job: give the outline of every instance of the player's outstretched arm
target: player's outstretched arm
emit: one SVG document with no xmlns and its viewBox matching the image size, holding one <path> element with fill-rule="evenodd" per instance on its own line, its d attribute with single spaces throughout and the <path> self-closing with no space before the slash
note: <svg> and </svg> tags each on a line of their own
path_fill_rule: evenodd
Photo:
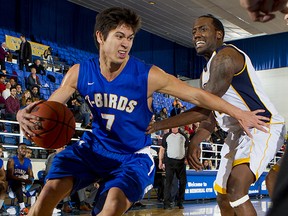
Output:
<svg viewBox="0 0 288 216">
<path fill-rule="evenodd" d="M 200 107 L 193 107 L 193 108 L 186 111 L 177 115 L 160 121 L 155 122 L 150 122 L 146 132 L 150 134 L 160 130 L 169 129 L 171 128 L 183 126 L 201 121 L 207 119 L 211 111 Z"/>
<path fill-rule="evenodd" d="M 269 120 L 265 117 L 256 115 L 260 112 L 263 112 L 263 110 L 257 110 L 257 112 L 247 112 L 240 109 L 234 106 L 217 96 L 205 91 L 198 88 L 192 87 L 173 76 L 166 73 L 158 67 L 153 66 L 150 71 L 149 76 L 148 95 L 152 98 L 152 93 L 156 91 L 156 92 L 165 93 L 179 98 L 183 100 L 191 103 L 197 106 L 227 114 L 233 117 L 238 120 L 246 133 L 251 136 L 249 129 L 254 127 L 262 131 L 266 132 L 266 129 L 262 126 L 267 126 L 264 121 Z"/>
</svg>

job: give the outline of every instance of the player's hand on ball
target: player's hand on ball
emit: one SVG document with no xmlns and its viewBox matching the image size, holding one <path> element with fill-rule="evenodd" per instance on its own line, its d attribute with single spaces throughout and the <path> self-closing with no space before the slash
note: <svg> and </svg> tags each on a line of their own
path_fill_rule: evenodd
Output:
<svg viewBox="0 0 288 216">
<path fill-rule="evenodd" d="M 38 121 L 39 123 L 40 119 L 40 118 L 30 113 L 33 108 L 33 107 L 42 102 L 43 101 L 37 101 L 33 103 L 32 103 L 23 109 L 18 111 L 16 117 L 18 122 L 20 126 L 20 128 L 23 132 L 26 138 L 30 139 L 31 137 L 35 136 L 31 129 L 35 129 L 39 127 Z"/>
</svg>

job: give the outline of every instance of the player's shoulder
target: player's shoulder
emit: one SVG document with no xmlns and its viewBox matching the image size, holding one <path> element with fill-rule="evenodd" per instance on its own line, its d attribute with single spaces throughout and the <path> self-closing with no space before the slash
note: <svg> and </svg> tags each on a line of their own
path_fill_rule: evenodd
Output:
<svg viewBox="0 0 288 216">
<path fill-rule="evenodd" d="M 242 51 L 238 48 L 235 46 L 231 44 L 225 44 L 223 45 L 216 50 L 217 54 L 216 56 L 218 57 L 221 56 L 228 56 L 232 58 L 235 57 L 239 57 L 239 55 L 242 55 L 243 51 Z"/>
</svg>

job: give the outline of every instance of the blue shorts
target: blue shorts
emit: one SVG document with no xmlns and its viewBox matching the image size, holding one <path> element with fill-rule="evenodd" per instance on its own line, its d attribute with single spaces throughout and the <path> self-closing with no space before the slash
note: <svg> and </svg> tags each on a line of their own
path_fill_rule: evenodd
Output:
<svg viewBox="0 0 288 216">
<path fill-rule="evenodd" d="M 149 151 L 149 146 L 135 153 L 127 154 L 121 154 L 108 151 L 95 139 L 91 139 L 90 132 L 83 135 L 80 141 L 68 147 L 56 155 L 54 159 L 50 170 L 46 178 L 49 179 L 57 179 L 70 176 L 73 176 L 74 182 L 72 193 L 76 192 L 76 191 L 100 180 L 100 186 L 99 191 L 101 194 L 113 187 L 120 188 L 124 193 L 131 203 L 142 199 L 145 193 L 152 188 L 154 180 L 155 168 L 153 159 Z"/>
</svg>

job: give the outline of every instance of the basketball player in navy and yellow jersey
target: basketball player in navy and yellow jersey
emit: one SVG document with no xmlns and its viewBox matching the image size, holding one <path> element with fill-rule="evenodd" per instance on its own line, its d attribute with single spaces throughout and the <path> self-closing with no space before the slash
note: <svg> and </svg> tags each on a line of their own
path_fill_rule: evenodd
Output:
<svg viewBox="0 0 288 216">
<path fill-rule="evenodd" d="M 217 199 L 222 215 L 252 216 L 257 215 L 248 195 L 248 190 L 251 184 L 257 180 L 283 144 L 285 131 L 284 118 L 279 115 L 277 111 L 264 92 L 249 58 L 245 53 L 234 46 L 223 44 L 224 32 L 224 28 L 221 22 L 211 15 L 206 15 L 198 18 L 195 22 L 193 30 L 193 40 L 197 53 L 205 58 L 208 62 L 202 73 L 201 80 L 201 87 L 205 90 L 221 97 L 230 103 L 244 110 L 249 110 L 262 109 L 266 111 L 262 114 L 269 119 L 267 123 L 270 125 L 267 133 L 255 129 L 251 129 L 252 138 L 246 135 L 236 120 L 232 117 L 224 113 L 218 112 L 211 113 L 208 119 L 201 123 L 188 148 L 188 155 L 187 157 L 189 164 L 197 170 L 202 169 L 202 165 L 199 160 L 201 150 L 198 144 L 210 135 L 213 131 L 217 122 L 222 129 L 229 132 L 221 151 L 221 162 L 217 175 L 214 188 L 218 193 Z M 152 125 L 152 128 L 163 129 L 168 125 L 173 127 L 182 125 L 186 125 L 194 121 L 194 113 L 201 113 L 201 108 L 196 108 L 177 116 Z M 207 117 L 203 115 L 203 120 Z"/>
<path fill-rule="evenodd" d="M 59 89 L 55 91 L 49 100 L 66 103 L 75 90 L 78 90 L 88 103 L 93 114 L 92 132 L 85 132 L 78 143 L 73 144 L 55 156 L 52 166 L 48 175 L 48 180 L 34 206 L 29 210 L 29 215 L 37 215 L 42 216 L 51 215 L 53 209 L 65 196 L 100 180 L 99 200 L 104 202 L 104 206 L 98 205 L 99 212 L 94 212 L 94 214 L 109 216 L 114 215 L 121 215 L 136 201 L 141 199 L 146 191 L 150 189 L 153 183 L 155 166 L 149 150 L 151 143 L 150 135 L 145 134 L 146 130 L 153 113 L 151 108 L 152 94 L 156 91 L 173 95 L 181 99 L 205 108 L 227 113 L 239 120 L 239 121 L 248 133 L 250 127 L 256 127 L 265 131 L 263 127 L 265 118 L 255 115 L 261 111 L 251 112 L 245 112 L 231 105 L 218 97 L 199 89 L 191 87 L 157 67 L 153 65 L 149 65 L 129 55 L 135 35 L 140 27 L 140 17 L 129 9 L 117 8 L 111 8 L 105 10 L 97 15 L 94 34 L 96 43 L 99 48 L 99 57 L 73 66 L 65 76 Z M 29 113 L 33 105 L 18 112 L 17 118 L 26 136 L 35 136 L 30 128 L 38 128 L 31 120 L 40 121 L 37 117 Z"/>
</svg>

